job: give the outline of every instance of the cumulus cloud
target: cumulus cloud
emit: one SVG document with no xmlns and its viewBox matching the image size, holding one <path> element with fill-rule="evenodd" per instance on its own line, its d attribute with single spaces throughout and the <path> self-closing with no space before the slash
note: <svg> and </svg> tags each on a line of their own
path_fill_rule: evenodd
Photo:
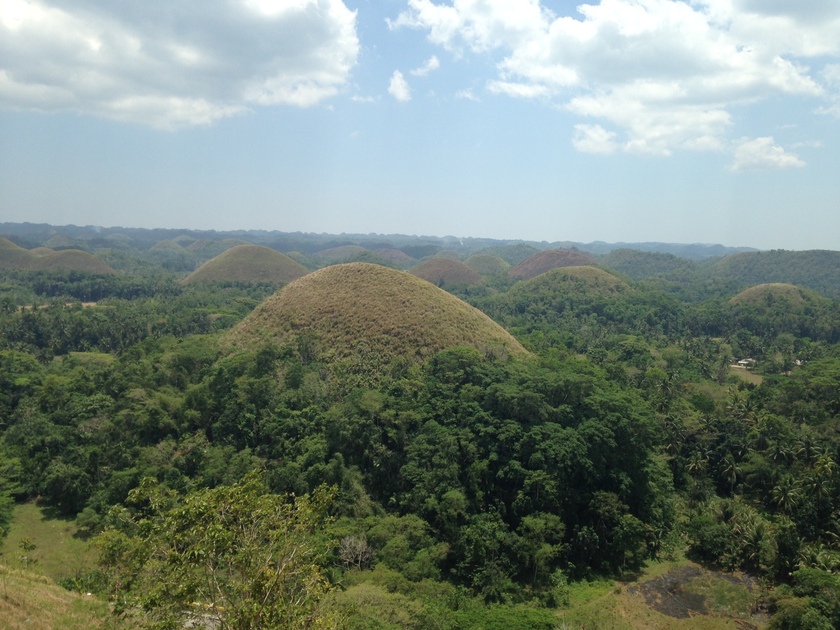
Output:
<svg viewBox="0 0 840 630">
<path fill-rule="evenodd" d="M 475 102 L 479 102 L 480 100 L 474 93 L 471 89 L 463 89 L 456 92 L 455 96 L 457 99 L 474 101 Z"/>
<path fill-rule="evenodd" d="M 415 76 L 426 76 L 431 72 L 437 70 L 440 66 L 440 62 L 437 56 L 432 56 L 424 65 L 411 71 L 411 74 Z"/>
<path fill-rule="evenodd" d="M 737 142 L 734 151 L 734 160 L 730 166 L 730 170 L 734 172 L 750 170 L 766 170 L 804 167 L 806 163 L 796 155 L 787 152 L 781 147 L 777 145 L 772 137 L 761 137 L 754 139 L 748 139 L 744 138 Z"/>
<path fill-rule="evenodd" d="M 429 40 L 447 50 L 488 55 L 496 61 L 497 76 L 486 84 L 490 92 L 524 98 L 550 98 L 578 116 L 607 123 L 617 131 L 611 140 L 619 150 L 668 156 L 674 150 L 724 150 L 734 145 L 728 139 L 732 126 L 731 108 L 780 95 L 826 99 L 825 113 L 840 113 L 838 90 L 830 87 L 834 72 L 820 73 L 820 65 L 840 54 L 840 4 L 834 0 L 795 2 L 788 0 L 602 0 L 578 5 L 574 13 L 563 15 L 535 0 L 452 0 L 446 4 L 432 0 L 408 0 L 408 8 L 390 23 L 391 28 L 415 28 L 427 30 Z M 573 137 L 574 146 L 592 148 L 591 136 L 601 125 L 578 126 Z"/>
<path fill-rule="evenodd" d="M 410 88 L 402 73 L 398 70 L 395 70 L 391 78 L 388 91 L 391 96 L 398 101 L 403 102 L 411 101 L 411 93 Z"/>
<path fill-rule="evenodd" d="M 590 153 L 612 153 L 616 151 L 617 147 L 615 140 L 616 134 L 605 129 L 599 125 L 579 124 L 574 126 L 573 144 L 578 151 Z"/>
<path fill-rule="evenodd" d="M 185 0 L 161 6 L 155 3 L 104 3 L 91 0 L 1 0 L 0 5 L 0 103 L 1 107 L 47 111 L 70 110 L 140 123 L 166 129 L 211 123 L 258 105 L 312 106 L 336 94 L 345 84 L 358 56 L 359 46 L 354 13 L 339 0 L 233 0 L 219 4 Z"/>
</svg>

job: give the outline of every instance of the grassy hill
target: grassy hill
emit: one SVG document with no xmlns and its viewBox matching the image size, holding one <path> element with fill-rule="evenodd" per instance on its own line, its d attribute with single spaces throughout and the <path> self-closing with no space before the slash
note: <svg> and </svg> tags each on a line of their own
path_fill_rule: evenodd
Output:
<svg viewBox="0 0 840 630">
<path fill-rule="evenodd" d="M 321 250 L 316 252 L 312 256 L 317 259 L 333 262 L 341 262 L 369 251 L 363 247 L 355 245 L 344 245 Z"/>
<path fill-rule="evenodd" d="M 500 257 L 511 265 L 517 265 L 532 256 L 540 252 L 540 250 L 530 245 L 523 243 L 510 245 L 489 247 L 483 249 L 477 253 Z"/>
<path fill-rule="evenodd" d="M 625 275 L 635 280 L 641 280 L 654 277 L 685 280 L 696 272 L 696 262 L 667 253 L 647 252 L 629 249 L 619 249 L 599 258 L 601 264 Z"/>
<path fill-rule="evenodd" d="M 309 273 L 305 267 L 287 256 L 268 247 L 256 245 L 238 245 L 222 253 L 204 264 L 182 281 L 185 285 L 198 282 L 227 281 L 260 282 L 276 282 L 289 283 Z"/>
<path fill-rule="evenodd" d="M 500 275 L 508 272 L 511 267 L 510 263 L 498 256 L 487 254 L 476 254 L 469 257 L 464 263 L 482 276 Z"/>
<path fill-rule="evenodd" d="M 0 239 L 0 271 L 7 270 L 40 271 L 72 271 L 100 275 L 116 274 L 115 270 L 94 255 L 80 250 L 69 250 L 53 251 L 42 247 L 32 251 L 24 249 L 5 239 Z"/>
<path fill-rule="evenodd" d="M 448 285 L 474 285 L 482 281 L 480 274 L 470 267 L 460 261 L 449 258 L 436 258 L 428 260 L 415 267 L 410 273 L 431 283 L 441 287 Z"/>
<path fill-rule="evenodd" d="M 385 364 L 399 358 L 410 362 L 421 361 L 446 348 L 466 345 L 489 351 L 496 349 L 522 358 L 528 354 L 511 335 L 481 312 L 450 294 L 410 274 L 366 262 L 331 266 L 312 273 L 286 286 L 264 302 L 228 334 L 227 342 L 233 349 L 254 349 L 266 343 L 295 346 L 303 336 L 310 341 L 318 358 L 329 363 L 350 359 L 363 349 Z"/>
<path fill-rule="evenodd" d="M 840 298 L 840 252 L 823 250 L 797 251 L 774 250 L 763 252 L 750 252 L 731 255 L 718 261 L 710 271 L 713 276 L 740 282 L 742 286 L 769 283 L 788 283 L 812 289 L 829 297 Z"/>
<path fill-rule="evenodd" d="M 598 263 L 593 256 L 584 252 L 568 249 L 556 249 L 554 250 L 546 250 L 535 254 L 517 265 L 508 272 L 511 277 L 524 279 L 528 279 L 557 268 L 576 266 L 594 266 Z"/>
<path fill-rule="evenodd" d="M 38 271 L 73 271 L 98 275 L 108 275 L 116 273 L 115 270 L 94 255 L 80 250 L 63 250 L 42 256 L 36 257 L 30 269 Z"/>
</svg>

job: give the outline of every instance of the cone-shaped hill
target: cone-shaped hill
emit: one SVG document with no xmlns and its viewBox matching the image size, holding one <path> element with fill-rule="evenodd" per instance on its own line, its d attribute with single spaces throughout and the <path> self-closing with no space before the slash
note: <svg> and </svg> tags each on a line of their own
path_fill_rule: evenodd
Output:
<svg viewBox="0 0 840 630">
<path fill-rule="evenodd" d="M 734 280 L 745 286 L 766 283 L 787 283 L 814 290 L 826 296 L 840 300 L 840 251 L 815 250 L 799 251 L 771 250 L 772 251 L 738 253 L 724 258 L 717 262 L 712 270 L 713 276 L 729 280 Z"/>
<path fill-rule="evenodd" d="M 449 258 L 436 258 L 425 261 L 410 271 L 412 274 L 440 287 L 448 285 L 464 285 L 471 286 L 479 283 L 482 279 L 479 273 L 462 262 Z"/>
<path fill-rule="evenodd" d="M 629 291 L 631 287 L 624 280 L 599 268 L 588 266 L 574 266 L 554 269 L 516 285 L 510 292 L 517 294 L 553 292 L 567 293 L 571 291 L 583 292 L 592 295 L 608 296 Z"/>
<path fill-rule="evenodd" d="M 540 252 L 523 261 L 508 272 L 511 277 L 524 279 L 528 279 L 557 268 L 577 266 L 595 266 L 597 263 L 594 257 L 584 252 L 568 249 L 555 249 Z"/>
<path fill-rule="evenodd" d="M 506 273 L 510 270 L 511 265 L 501 257 L 493 255 L 480 253 L 470 256 L 464 263 L 482 276 L 487 276 L 498 275 Z"/>
<path fill-rule="evenodd" d="M 811 291 L 804 290 L 794 285 L 785 283 L 769 283 L 753 286 L 730 298 L 730 304 L 734 305 L 769 306 L 784 304 L 785 307 L 798 309 L 808 303 L 812 303 L 825 300 Z"/>
<path fill-rule="evenodd" d="M 202 265 L 198 269 L 183 280 L 183 284 L 218 281 L 267 282 L 275 282 L 290 283 L 310 272 L 304 266 L 285 255 L 271 248 L 259 245 L 247 244 L 232 247 Z"/>
<path fill-rule="evenodd" d="M 108 275 L 116 273 L 111 267 L 91 253 L 78 250 L 69 250 L 53 251 L 43 247 L 31 251 L 21 248 L 7 240 L 6 243 L 0 242 L 0 270 L 53 271 L 70 271 L 98 275 Z"/>
<path fill-rule="evenodd" d="M 444 349 L 465 345 L 485 351 L 502 351 L 509 355 L 523 357 L 529 354 L 510 334 L 484 314 L 456 297 L 408 273 L 369 263 L 353 263 L 331 266 L 309 274 L 283 288 L 265 301 L 228 334 L 227 344 L 232 349 L 253 350 L 267 343 L 297 347 L 302 337 L 309 341 L 318 359 L 330 363 L 353 359 L 361 351 L 374 356 L 383 364 L 398 360 L 419 362 Z"/>
<path fill-rule="evenodd" d="M 807 337 L 813 340 L 835 342 L 840 334 L 840 315 L 833 300 L 822 296 L 812 290 L 785 283 L 771 283 L 753 286 L 736 295 L 729 300 L 725 316 L 728 325 L 734 330 L 742 327 L 756 335 L 767 334 L 768 330 L 776 334 L 788 332 L 798 337 Z"/>
<path fill-rule="evenodd" d="M 107 275 L 116 274 L 115 270 L 93 254 L 79 250 L 70 249 L 58 251 L 42 256 L 35 256 L 30 269 L 40 271 L 72 271 L 96 275 Z"/>
</svg>

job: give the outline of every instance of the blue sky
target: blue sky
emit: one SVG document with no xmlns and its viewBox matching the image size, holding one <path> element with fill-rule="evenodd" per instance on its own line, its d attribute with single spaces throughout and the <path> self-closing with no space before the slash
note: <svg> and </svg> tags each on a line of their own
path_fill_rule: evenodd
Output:
<svg viewBox="0 0 840 630">
<path fill-rule="evenodd" d="M 555 241 L 660 241 L 792 249 L 840 249 L 840 3 L 833 0 L 604 0 L 581 4 L 555 0 L 237 0 L 122 3 L 87 0 L 0 0 L 0 220 L 112 226 L 446 235 Z"/>
</svg>

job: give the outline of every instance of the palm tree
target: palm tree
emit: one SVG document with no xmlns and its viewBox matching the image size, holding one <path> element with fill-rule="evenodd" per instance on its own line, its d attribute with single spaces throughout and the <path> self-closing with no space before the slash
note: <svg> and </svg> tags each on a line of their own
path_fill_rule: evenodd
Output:
<svg viewBox="0 0 840 630">
<path fill-rule="evenodd" d="M 780 479 L 779 484 L 774 487 L 771 492 L 772 501 L 783 513 L 788 514 L 793 510 L 798 503 L 801 497 L 801 491 L 795 479 L 790 475 L 786 475 Z"/>
</svg>

